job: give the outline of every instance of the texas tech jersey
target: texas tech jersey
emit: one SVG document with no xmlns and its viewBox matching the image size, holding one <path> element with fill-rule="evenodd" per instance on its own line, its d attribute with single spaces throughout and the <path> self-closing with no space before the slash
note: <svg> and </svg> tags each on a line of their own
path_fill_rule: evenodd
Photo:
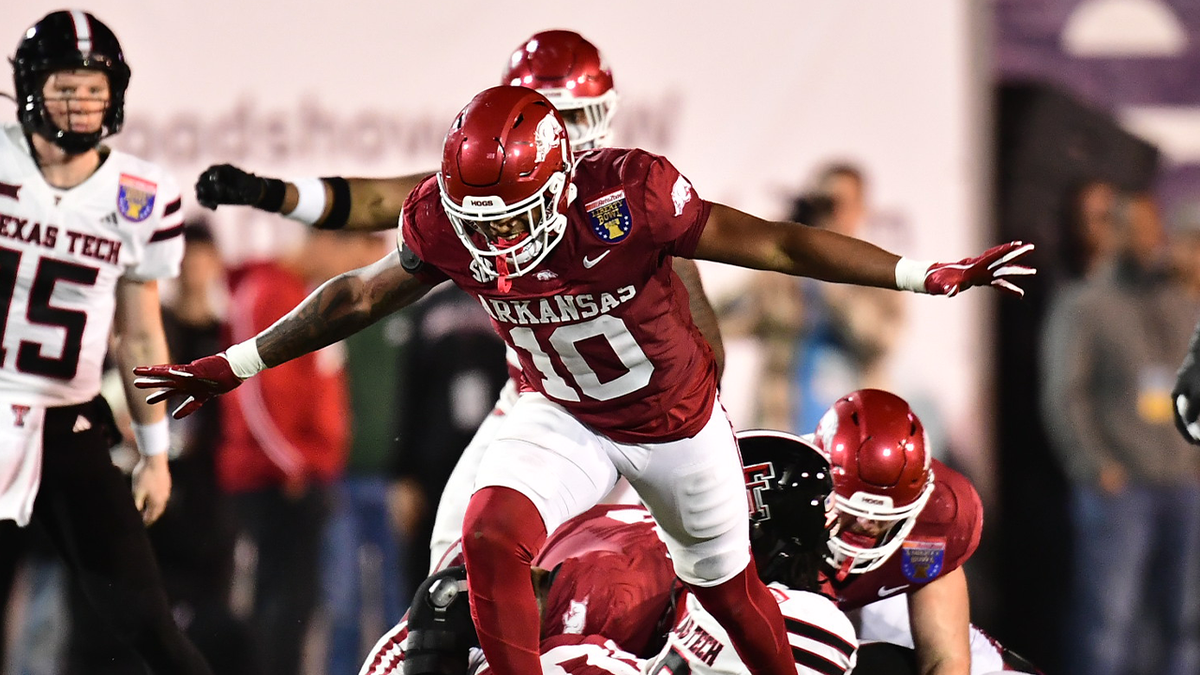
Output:
<svg viewBox="0 0 1200 675">
<path fill-rule="evenodd" d="M 158 166 L 113 150 L 95 173 L 79 186 L 64 190 L 51 187 L 42 177 L 19 125 L 5 125 L 0 131 L 0 319 L 0 396 L 32 405 L 60 406 L 85 402 L 99 393 L 102 364 L 113 319 L 117 281 L 122 277 L 145 281 L 177 276 L 183 248 L 181 201 L 177 184 Z"/>
<path fill-rule="evenodd" d="M 841 583 L 828 582 L 827 591 L 837 598 L 838 606 L 844 610 L 854 609 L 894 595 L 912 593 L 931 581 L 958 568 L 973 554 L 979 543 L 983 522 L 983 511 L 978 493 L 967 478 L 934 459 L 931 466 L 935 477 L 934 491 L 902 546 L 880 568 L 861 574 L 852 574 Z"/>
<path fill-rule="evenodd" d="M 419 279 L 430 284 L 449 279 L 479 299 L 505 341 L 517 351 L 526 385 L 560 404 L 585 423 L 618 442 L 665 442 L 695 435 L 710 417 L 716 394 L 716 366 L 710 349 L 692 321 L 686 288 L 671 268 L 671 256 L 692 256 L 712 206 L 697 196 L 688 181 L 664 158 L 639 150 L 601 149 L 580 156 L 574 179 L 577 195 L 569 208 L 565 235 L 548 257 L 529 273 L 513 279 L 508 293 L 498 291 L 496 282 L 472 267 L 473 260 L 454 232 L 441 204 L 436 179 L 430 176 L 414 190 L 404 205 L 401 226 L 402 260 Z"/>
<path fill-rule="evenodd" d="M 810 592 L 793 590 L 776 582 L 767 586 L 780 605 L 797 670 L 802 675 L 840 675 L 854 666 L 857 645 L 854 628 L 848 618 L 825 596 Z M 749 671 L 737 654 L 728 635 L 713 616 L 706 611 L 690 592 L 685 597 L 682 610 L 663 650 L 647 664 L 646 672 L 650 675 L 748 675 Z"/>
</svg>

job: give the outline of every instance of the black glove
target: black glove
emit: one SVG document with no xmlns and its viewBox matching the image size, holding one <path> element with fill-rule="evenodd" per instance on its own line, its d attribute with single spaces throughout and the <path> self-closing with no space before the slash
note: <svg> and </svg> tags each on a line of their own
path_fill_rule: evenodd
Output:
<svg viewBox="0 0 1200 675">
<path fill-rule="evenodd" d="M 1191 443 L 1200 445 L 1200 425 L 1196 422 L 1200 413 L 1200 362 L 1198 362 L 1196 352 L 1197 346 L 1195 337 L 1193 343 L 1178 372 L 1176 383 L 1171 395 L 1175 424 L 1184 439 Z"/>
<path fill-rule="evenodd" d="M 197 201 L 204 207 L 215 210 L 218 206 L 224 204 L 257 206 L 268 192 L 268 180 L 228 164 L 211 166 L 200 175 L 195 186 Z"/>
</svg>

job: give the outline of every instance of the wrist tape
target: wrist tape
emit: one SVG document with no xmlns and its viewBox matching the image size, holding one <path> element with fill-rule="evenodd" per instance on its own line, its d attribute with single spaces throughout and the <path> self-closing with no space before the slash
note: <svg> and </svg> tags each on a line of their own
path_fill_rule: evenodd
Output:
<svg viewBox="0 0 1200 675">
<path fill-rule="evenodd" d="M 326 208 L 326 190 L 324 181 L 319 178 L 310 177 L 308 178 L 295 179 L 291 181 L 298 191 L 298 199 L 296 207 L 284 215 L 288 218 L 312 226 L 319 220 Z"/>
<path fill-rule="evenodd" d="M 243 381 L 267 368 L 262 360 L 257 349 L 255 337 L 232 346 L 224 352 L 225 359 L 229 362 L 232 372 Z"/>
<path fill-rule="evenodd" d="M 929 261 L 920 261 L 902 257 L 897 263 L 895 269 L 896 287 L 900 290 L 906 290 L 918 293 L 926 293 L 925 281 L 929 268 L 934 264 Z"/>
<path fill-rule="evenodd" d="M 170 447 L 170 439 L 168 421 L 165 417 L 158 422 L 142 425 L 135 422 L 131 425 L 139 453 L 144 456 L 149 457 L 156 456 L 167 452 Z"/>
</svg>

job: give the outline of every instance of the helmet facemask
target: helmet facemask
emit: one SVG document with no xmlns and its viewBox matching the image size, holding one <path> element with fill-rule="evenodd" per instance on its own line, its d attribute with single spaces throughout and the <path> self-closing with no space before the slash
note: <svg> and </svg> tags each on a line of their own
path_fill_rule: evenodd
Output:
<svg viewBox="0 0 1200 675">
<path fill-rule="evenodd" d="M 39 84 L 34 94 L 28 98 L 30 124 L 26 128 L 31 129 L 69 154 L 74 155 L 86 152 L 96 147 L 102 139 L 112 134 L 114 105 L 122 105 L 122 101 L 114 99 L 112 83 L 108 73 L 101 70 L 90 71 L 104 76 L 107 81 L 108 94 L 99 110 L 92 110 L 92 104 L 102 99 L 85 96 L 59 96 L 55 94 L 53 83 L 57 77 L 86 69 L 69 67 L 44 73 L 37 80 Z M 101 116 L 100 124 L 93 130 L 81 131 L 72 128 L 74 120 L 80 116 L 97 115 Z M 66 129 L 55 121 L 55 112 L 51 109 L 58 106 L 66 110 L 59 115 L 65 116 Z M 47 95 L 48 86 L 52 92 Z"/>
<path fill-rule="evenodd" d="M 443 176 L 438 174 L 442 203 L 456 234 L 474 260 L 473 269 L 481 270 L 486 279 L 499 279 L 503 291 L 508 278 L 522 276 L 536 267 L 562 238 L 567 224 L 566 206 L 574 195 L 574 185 L 568 183 L 568 173 L 564 170 L 555 172 L 539 192 L 511 205 L 506 205 L 500 197 L 466 197 L 461 205 L 454 202 L 445 188 Z M 511 239 L 500 239 L 492 233 L 491 224 L 516 218 L 524 225 L 524 232 Z"/>
<path fill-rule="evenodd" d="M 849 575 L 869 572 L 882 566 L 901 546 L 916 524 L 917 519 L 934 490 L 933 473 L 930 469 L 926 484 L 917 498 L 912 503 L 894 508 L 891 498 L 863 492 L 856 492 L 848 497 L 834 493 L 833 498 L 836 512 L 853 520 L 862 519 L 885 525 L 884 532 L 875 536 L 848 531 L 845 521 L 839 516 L 828 542 L 829 552 L 825 559 L 837 572 L 837 577 L 839 581 Z"/>
<path fill-rule="evenodd" d="M 546 96 L 560 112 L 566 125 L 572 151 L 576 153 L 597 148 L 608 147 L 612 144 L 611 118 L 616 109 L 618 97 L 616 91 L 611 89 L 598 97 L 577 97 L 568 89 L 539 89 L 539 92 Z"/>
</svg>

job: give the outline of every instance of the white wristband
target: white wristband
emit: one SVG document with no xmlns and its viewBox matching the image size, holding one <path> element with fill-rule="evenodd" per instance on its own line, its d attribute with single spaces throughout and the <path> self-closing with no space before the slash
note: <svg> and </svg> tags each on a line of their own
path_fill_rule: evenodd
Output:
<svg viewBox="0 0 1200 675">
<path fill-rule="evenodd" d="M 325 182 L 319 178 L 301 178 L 290 181 L 297 189 L 299 195 L 297 205 L 291 212 L 284 214 L 287 218 L 312 226 L 320 219 L 324 212 L 327 204 Z"/>
<path fill-rule="evenodd" d="M 247 379 L 267 368 L 262 360 L 257 349 L 255 337 L 227 348 L 223 355 L 229 363 L 232 371 L 236 376 L 243 380 Z"/>
<path fill-rule="evenodd" d="M 170 436 L 168 426 L 168 421 L 165 417 L 160 421 L 146 425 L 142 425 L 135 422 L 131 425 L 139 453 L 143 456 L 150 457 L 166 453 L 170 446 Z"/>
<path fill-rule="evenodd" d="M 900 290 L 906 290 L 918 293 L 926 293 L 925 278 L 929 269 L 934 263 L 930 261 L 919 261 L 901 257 L 895 268 L 896 287 Z"/>
</svg>

